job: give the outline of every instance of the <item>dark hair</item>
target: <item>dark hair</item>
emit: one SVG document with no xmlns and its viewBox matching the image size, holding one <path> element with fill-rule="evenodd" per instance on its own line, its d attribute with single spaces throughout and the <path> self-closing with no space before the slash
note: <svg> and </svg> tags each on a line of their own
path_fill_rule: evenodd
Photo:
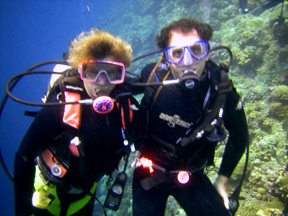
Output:
<svg viewBox="0 0 288 216">
<path fill-rule="evenodd" d="M 161 49 L 163 49 L 167 47 L 171 39 L 172 34 L 171 36 L 172 31 L 183 33 L 188 33 L 193 29 L 197 30 L 198 35 L 200 36 L 202 40 L 210 40 L 212 37 L 213 31 L 212 27 L 208 24 L 207 23 L 203 23 L 194 19 L 182 18 L 182 19 L 175 21 L 169 25 L 163 28 L 162 27 L 161 34 L 156 36 L 157 44 Z"/>
</svg>

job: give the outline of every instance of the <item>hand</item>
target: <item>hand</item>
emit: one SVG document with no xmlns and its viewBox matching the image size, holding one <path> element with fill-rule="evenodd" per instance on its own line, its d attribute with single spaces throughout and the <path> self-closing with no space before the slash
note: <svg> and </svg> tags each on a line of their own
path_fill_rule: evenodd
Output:
<svg viewBox="0 0 288 216">
<path fill-rule="evenodd" d="M 252 15 L 257 16 L 262 15 L 260 14 L 264 12 L 264 11 L 262 7 L 263 6 L 259 6 L 255 8 L 251 11 Z"/>
<path fill-rule="evenodd" d="M 223 175 L 219 175 L 217 179 L 215 180 L 214 185 L 215 188 L 222 197 L 224 202 L 225 207 L 229 210 L 229 202 L 228 195 L 226 191 L 226 185 L 229 179 L 227 179 L 229 178 Z"/>
</svg>

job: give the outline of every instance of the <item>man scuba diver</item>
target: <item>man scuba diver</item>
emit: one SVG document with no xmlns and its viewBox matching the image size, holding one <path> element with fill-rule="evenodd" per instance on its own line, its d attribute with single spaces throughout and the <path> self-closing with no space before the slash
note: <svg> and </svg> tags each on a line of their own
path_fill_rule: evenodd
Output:
<svg viewBox="0 0 288 216">
<path fill-rule="evenodd" d="M 171 195 L 176 199 L 188 215 L 227 216 L 232 214 L 228 211 L 229 201 L 226 189 L 227 182 L 241 157 L 248 143 L 248 128 L 245 114 L 240 97 L 226 73 L 229 69 L 224 65 L 218 66 L 209 59 L 210 46 L 208 42 L 211 38 L 213 31 L 210 25 L 196 20 L 183 18 L 163 28 L 157 38 L 158 46 L 163 49 L 164 63 L 161 58 L 157 64 L 149 64 L 141 71 L 141 81 L 145 83 L 170 83 L 176 80 L 181 85 L 147 86 L 140 105 L 142 112 L 148 113 L 147 130 L 144 139 L 139 148 L 139 154 L 136 158 L 133 180 L 133 216 L 164 215 L 167 198 Z M 218 176 L 213 185 L 204 173 L 204 168 L 214 165 L 214 156 L 217 143 L 226 137 L 225 127 L 229 135 Z"/>
<path fill-rule="evenodd" d="M 62 103 L 83 100 L 93 100 L 93 105 L 72 104 L 56 106 L 46 106 L 40 110 L 23 139 L 15 156 L 14 169 L 15 215 L 93 215 L 94 200 L 91 196 L 95 195 L 97 182 L 104 174 L 109 175 L 118 167 L 119 162 L 123 156 L 128 154 L 133 145 L 131 143 L 137 134 L 137 128 L 140 124 L 137 120 L 137 112 L 133 112 L 132 107 L 137 107 L 137 102 L 131 95 L 126 93 L 126 88 L 124 84 L 125 72 L 125 67 L 130 66 L 132 55 L 132 48 L 127 42 L 107 32 L 93 29 L 89 32 L 82 32 L 79 37 L 72 42 L 69 49 L 68 61 L 71 68 L 64 72 L 65 76 L 60 77 L 49 92 L 46 103 L 55 102 Z"/>
</svg>

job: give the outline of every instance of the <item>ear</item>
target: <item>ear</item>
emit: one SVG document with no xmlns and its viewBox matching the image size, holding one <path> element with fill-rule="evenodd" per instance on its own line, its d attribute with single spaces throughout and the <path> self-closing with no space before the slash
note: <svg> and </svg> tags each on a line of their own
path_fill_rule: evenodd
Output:
<svg viewBox="0 0 288 216">
<path fill-rule="evenodd" d="M 208 61 L 209 59 L 209 54 L 205 57 L 205 61 Z"/>
</svg>

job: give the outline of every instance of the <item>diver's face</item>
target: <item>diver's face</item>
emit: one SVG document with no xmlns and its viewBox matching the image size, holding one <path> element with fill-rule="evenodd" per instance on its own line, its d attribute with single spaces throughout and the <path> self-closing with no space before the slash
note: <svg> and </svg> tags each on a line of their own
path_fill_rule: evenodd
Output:
<svg viewBox="0 0 288 216">
<path fill-rule="evenodd" d="M 105 91 L 106 95 L 109 95 L 111 91 L 115 88 L 115 84 L 110 84 L 107 79 L 105 75 L 105 74 L 102 73 L 95 83 L 92 83 L 84 81 L 84 87 L 88 95 L 93 99 L 95 99 L 100 96 L 104 96 L 102 95 L 98 95 L 99 91 Z M 114 58 L 110 57 L 106 57 L 106 58 L 100 60 L 112 61 L 115 61 Z"/>
<path fill-rule="evenodd" d="M 168 63 L 168 65 L 171 69 L 173 76 L 177 79 L 182 77 L 184 73 L 193 71 L 198 77 L 200 77 L 204 69 L 205 64 L 208 60 L 209 58 L 209 54 L 203 59 L 199 61 L 198 61 L 192 57 L 186 56 L 185 55 L 189 55 L 188 51 L 184 56 L 182 60 L 179 64 L 175 65 L 177 64 Z M 201 40 L 201 39 L 196 30 L 194 29 L 190 32 L 185 34 L 178 32 L 173 31 L 171 40 L 168 46 L 169 47 L 171 46 L 182 47 L 191 45 Z M 185 60 L 189 58 L 191 60 Z"/>
</svg>

